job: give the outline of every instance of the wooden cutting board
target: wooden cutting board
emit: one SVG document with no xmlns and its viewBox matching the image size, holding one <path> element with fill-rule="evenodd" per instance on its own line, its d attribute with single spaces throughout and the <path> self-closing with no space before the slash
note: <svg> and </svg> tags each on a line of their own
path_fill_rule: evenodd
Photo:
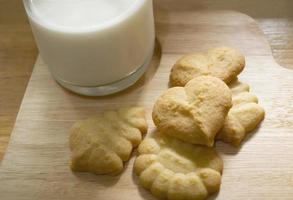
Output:
<svg viewBox="0 0 293 200">
<path fill-rule="evenodd" d="M 77 120 L 96 115 L 106 110 L 113 109 L 123 106 L 134 105 L 144 106 L 147 110 L 147 116 L 151 132 L 154 128 L 150 114 L 155 101 L 160 94 L 168 88 L 168 79 L 170 68 L 177 59 L 185 53 L 202 51 L 215 47 L 223 45 L 239 48 L 246 55 L 247 65 L 239 79 L 250 84 L 253 92 L 259 97 L 260 103 L 266 110 L 266 117 L 260 128 L 249 136 L 242 147 L 236 148 L 219 142 L 215 145 L 224 161 L 224 168 L 221 191 L 212 197 L 220 200 L 275 199 L 293 199 L 293 71 L 280 67 L 273 59 L 270 48 L 262 33 L 254 20 L 247 16 L 239 13 L 228 11 L 186 11 L 174 12 L 159 10 L 156 14 L 156 23 L 158 43 L 153 60 L 146 74 L 134 86 L 123 92 L 111 96 L 99 98 L 89 98 L 76 95 L 64 90 L 53 80 L 41 59 L 37 61 L 17 118 L 10 143 L 0 169 L 0 199 L 6 200 L 31 199 L 99 200 L 142 199 L 155 199 L 149 192 L 139 186 L 137 178 L 132 171 L 135 154 L 126 165 L 126 170 L 118 177 L 100 176 L 84 173 L 73 173 L 69 168 L 70 154 L 68 146 L 68 129 Z"/>
</svg>

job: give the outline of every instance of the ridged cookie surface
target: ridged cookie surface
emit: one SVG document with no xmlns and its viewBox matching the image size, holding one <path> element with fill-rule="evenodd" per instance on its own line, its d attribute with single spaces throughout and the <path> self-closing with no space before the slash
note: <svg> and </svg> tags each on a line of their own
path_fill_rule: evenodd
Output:
<svg viewBox="0 0 293 200">
<path fill-rule="evenodd" d="M 208 76 L 201 76 L 191 80 L 183 87 L 174 87 L 167 90 L 159 97 L 154 106 L 152 115 L 154 123 L 160 131 L 171 136 L 190 143 L 211 146 L 213 145 L 215 136 L 223 125 L 226 116 L 232 104 L 231 99 L 231 91 L 225 83 L 216 77 Z"/>
<path fill-rule="evenodd" d="M 249 85 L 242 83 L 236 80 L 229 85 L 232 92 L 232 99 L 233 105 L 228 114 L 225 120 L 224 126 L 217 136 L 217 138 L 225 142 L 230 143 L 235 146 L 239 146 L 244 139 L 247 134 L 255 129 L 260 123 L 264 118 L 265 112 L 263 108 L 258 104 L 258 98 L 253 94 L 249 92 Z"/>
<path fill-rule="evenodd" d="M 204 75 L 209 75 L 214 76 L 222 80 L 227 84 L 236 78 L 238 74 L 240 74 L 243 69 L 245 65 L 245 59 L 243 55 L 237 50 L 232 48 L 226 47 L 221 47 L 210 50 L 206 53 L 197 53 L 191 54 L 184 56 L 177 61 L 173 67 L 171 71 L 170 78 L 170 83 L 174 86 L 184 86 L 187 82 L 196 77 Z"/>
<path fill-rule="evenodd" d="M 223 163 L 221 159 L 213 148 L 189 144 L 159 132 L 155 132 L 149 137 L 143 140 L 138 149 L 139 155 L 136 160 L 134 166 L 135 173 L 139 176 L 140 184 L 145 188 L 151 191 L 153 195 L 161 199 L 176 200 L 199 200 L 206 199 L 209 195 L 218 191 L 221 183 L 221 174 L 223 167 Z"/>
<path fill-rule="evenodd" d="M 131 108 L 122 108 L 116 111 L 110 111 L 106 112 L 100 117 L 96 117 L 76 122 L 71 129 L 69 142 L 72 153 L 71 161 L 71 167 L 73 171 L 91 172 L 97 174 L 117 174 L 123 170 L 123 162 L 128 160 L 132 151 L 133 147 L 138 146 L 142 139 L 142 133 L 147 133 L 147 123 L 145 117 L 145 112 L 143 108 L 137 107 L 133 107 Z"/>
</svg>

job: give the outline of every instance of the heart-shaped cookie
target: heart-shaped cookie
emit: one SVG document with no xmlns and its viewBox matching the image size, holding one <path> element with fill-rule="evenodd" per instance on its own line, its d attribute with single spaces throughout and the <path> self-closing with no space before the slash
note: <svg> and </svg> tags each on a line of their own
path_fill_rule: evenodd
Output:
<svg viewBox="0 0 293 200">
<path fill-rule="evenodd" d="M 105 112 L 103 116 L 91 118 L 76 122 L 71 129 L 70 139 L 69 140 L 72 157 L 71 168 L 75 171 L 82 171 L 91 172 L 97 174 L 108 174 L 115 175 L 123 170 L 123 162 L 128 160 L 132 151 L 133 147 L 138 146 L 142 139 L 142 133 L 146 133 L 147 129 L 147 123 L 145 117 L 145 112 L 143 108 L 137 107 L 130 108 L 122 108 L 116 111 L 111 111 Z"/>
<path fill-rule="evenodd" d="M 255 129 L 260 123 L 264 118 L 265 112 L 263 108 L 258 104 L 258 99 L 256 96 L 249 92 L 249 85 L 242 83 L 236 80 L 229 85 L 232 92 L 232 98 L 233 106 L 229 111 L 227 116 L 223 127 L 219 133 L 218 132 L 217 138 L 225 142 L 230 143 L 235 146 L 239 146 L 244 139 L 247 134 Z"/>
<path fill-rule="evenodd" d="M 215 136 L 222 126 L 225 118 L 232 104 L 231 95 L 231 91 L 225 83 L 216 77 L 208 76 L 201 76 L 191 80 L 183 87 L 174 87 L 167 90 L 159 97 L 154 106 L 152 115 L 154 123 L 161 132 L 165 133 L 184 141 L 195 144 L 200 144 L 209 146 L 213 145 Z"/>
<path fill-rule="evenodd" d="M 245 59 L 243 55 L 237 50 L 232 48 L 226 47 L 216 48 L 211 50 L 206 53 L 200 54 L 202 53 L 197 53 L 191 54 L 184 56 L 177 61 L 173 67 L 171 71 L 170 78 L 170 83 L 174 86 L 183 86 L 190 80 L 196 77 L 204 75 L 210 75 L 219 78 L 228 84 L 229 83 L 236 78 L 238 74 L 240 74 L 243 69 L 245 65 Z"/>
<path fill-rule="evenodd" d="M 152 194 L 160 199 L 179 200 L 199 200 L 206 199 L 209 195 L 218 191 L 221 183 L 221 174 L 223 167 L 223 162 L 216 152 L 214 148 L 189 144 L 159 132 L 155 132 L 147 138 L 143 140 L 138 149 L 139 155 L 136 160 L 134 166 L 134 171 L 139 177 L 140 182 L 143 187 L 151 191 Z"/>
</svg>

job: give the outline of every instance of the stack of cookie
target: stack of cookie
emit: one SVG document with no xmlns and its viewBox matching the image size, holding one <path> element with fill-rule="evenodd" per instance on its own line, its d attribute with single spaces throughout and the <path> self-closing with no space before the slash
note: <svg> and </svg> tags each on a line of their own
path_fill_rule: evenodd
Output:
<svg viewBox="0 0 293 200">
<path fill-rule="evenodd" d="M 245 60 L 243 55 L 235 49 L 223 47 L 214 49 L 205 54 L 190 54 L 178 60 L 171 70 L 170 82 L 173 87 L 164 92 L 155 103 L 152 115 L 157 131 L 142 141 L 138 149 L 139 154 L 134 165 L 134 169 L 140 180 L 141 185 L 151 191 L 153 195 L 161 199 L 178 200 L 176 199 L 193 200 L 205 199 L 211 194 L 219 190 L 221 182 L 221 174 L 223 167 L 223 163 L 213 147 L 216 139 L 239 146 L 247 134 L 256 128 L 264 117 L 264 110 L 259 106 L 257 97 L 249 92 L 249 85 L 237 81 L 237 75 L 241 73 L 245 65 Z"/>
<path fill-rule="evenodd" d="M 70 148 L 72 152 L 71 167 L 73 171 L 85 171 L 97 174 L 107 174 L 114 175 L 123 171 L 123 162 L 129 160 L 133 148 L 138 146 L 139 155 L 134 163 L 134 171 L 139 177 L 141 185 L 150 191 L 155 196 L 161 199 L 178 200 L 200 200 L 205 199 L 211 194 L 219 191 L 223 166 L 223 162 L 213 147 L 216 140 L 221 140 L 236 146 L 240 145 L 246 135 L 257 127 L 264 117 L 264 110 L 259 106 L 257 97 L 249 92 L 249 85 L 237 81 L 237 75 L 241 73 L 245 65 L 244 56 L 235 49 L 227 48 L 216 48 L 205 54 L 193 54 L 185 56 L 176 62 L 171 71 L 170 80 L 173 87 L 164 92 L 154 104 L 152 118 L 158 130 L 150 134 L 142 141 L 142 134 L 147 133 L 147 125 L 144 109 L 139 107 L 123 108 L 116 111 L 105 112 L 103 116 L 92 118 L 77 122 L 71 129 L 70 140 Z"/>
</svg>

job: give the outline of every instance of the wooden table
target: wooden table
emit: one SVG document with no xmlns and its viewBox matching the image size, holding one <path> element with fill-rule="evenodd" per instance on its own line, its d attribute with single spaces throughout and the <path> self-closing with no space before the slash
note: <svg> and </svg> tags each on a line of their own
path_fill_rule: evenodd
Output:
<svg viewBox="0 0 293 200">
<path fill-rule="evenodd" d="M 0 161 L 4 154 L 23 95 L 32 70 L 32 68 L 37 56 L 37 51 L 24 10 L 22 5 L 22 1 L 18 0 L 0 0 L 0 97 Z M 237 0 L 224 0 L 220 1 L 204 0 L 182 0 L 178 1 L 162 0 L 155 1 L 165 1 L 170 7 L 174 7 L 179 10 L 192 8 L 205 9 L 230 9 L 240 11 L 254 17 L 259 23 L 271 45 L 274 56 L 277 62 L 282 66 L 293 69 L 293 12 L 292 14 L 293 1 L 287 0 L 281 0 L 277 1 L 271 0 L 249 0 L 245 1 Z"/>
<path fill-rule="evenodd" d="M 25 13 L 20 0 L 0 0 L 0 160 L 1 160 L 6 148 L 21 101 L 37 55 L 37 51 Z"/>
</svg>

